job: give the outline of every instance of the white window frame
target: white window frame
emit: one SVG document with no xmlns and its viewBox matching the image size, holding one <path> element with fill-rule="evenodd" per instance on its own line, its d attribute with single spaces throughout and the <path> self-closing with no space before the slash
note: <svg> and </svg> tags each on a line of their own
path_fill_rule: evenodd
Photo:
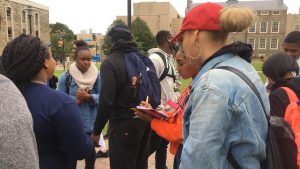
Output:
<svg viewBox="0 0 300 169">
<path fill-rule="evenodd" d="M 14 21 L 13 15 L 14 17 L 13 12 L 13 10 L 11 6 L 6 6 L 5 9 L 5 14 L 6 24 L 7 22 L 8 23 L 7 8 L 10 8 L 10 17 L 11 21 L 10 19 L 11 25 L 11 32 L 12 30 L 11 35 L 11 39 L 9 38 L 8 33 L 8 26 L 9 28 L 8 24 L 7 23 L 6 27 L 7 32 L 6 30 L 7 42 L 8 42 L 14 38 L 14 25 L 13 21 Z"/>
<path fill-rule="evenodd" d="M 280 11 L 272 11 L 272 15 L 280 15 Z M 275 14 L 275 12 L 276 12 L 276 13 Z M 277 14 L 277 12 L 278 12 L 278 13 Z"/>
<path fill-rule="evenodd" d="M 278 43 L 279 39 L 277 38 L 270 38 L 270 49 L 274 50 L 278 49 Z M 276 39 L 277 43 L 275 48 L 272 48 L 272 40 L 275 39 Z"/>
<path fill-rule="evenodd" d="M 248 38 L 247 41 L 248 44 L 252 45 L 252 48 L 255 49 L 255 38 Z M 249 42 L 250 39 L 253 39 L 253 45 L 250 43 Z"/>
<path fill-rule="evenodd" d="M 260 11 L 260 14 L 263 15 L 269 15 L 269 11 Z"/>
<path fill-rule="evenodd" d="M 267 45 L 267 38 L 259 38 L 259 43 L 258 48 L 261 49 L 266 49 Z M 265 43 L 264 48 L 261 48 L 261 40 L 264 39 L 265 41 Z"/>
<path fill-rule="evenodd" d="M 36 12 L 35 12 L 33 16 L 34 16 L 33 24 L 34 23 L 33 25 L 34 29 L 34 34 L 36 37 L 36 31 L 38 31 L 38 37 L 40 37 L 40 32 L 41 34 L 40 29 L 40 14 Z M 38 22 L 36 26 L 36 23 L 36 14 L 38 17 Z"/>
<path fill-rule="evenodd" d="M 248 27 L 248 33 L 256 33 L 256 22 L 255 24 Z M 252 32 L 250 31 L 250 27 L 251 27 L 254 26 L 254 31 Z"/>
<path fill-rule="evenodd" d="M 28 34 L 28 29 L 27 29 L 28 25 L 27 16 L 28 15 L 26 10 L 24 9 L 22 9 L 21 12 L 21 31 L 23 34 L 23 29 L 25 29 L 26 30 L 25 34 Z M 25 22 L 23 23 L 23 10 L 25 13 L 25 17 L 24 15 L 25 19 Z"/>
<path fill-rule="evenodd" d="M 260 23 L 259 32 L 262 33 L 267 33 L 268 31 L 268 22 L 266 21 L 261 21 Z M 261 26 L 262 22 L 265 22 L 266 24 L 266 32 L 262 32 L 261 30 Z"/>
<path fill-rule="evenodd" d="M 279 33 L 280 27 L 280 22 L 278 21 L 273 21 L 271 25 L 271 33 Z M 274 22 L 277 22 L 278 23 L 278 27 L 277 32 L 274 32 L 273 30 L 273 26 Z"/>
</svg>

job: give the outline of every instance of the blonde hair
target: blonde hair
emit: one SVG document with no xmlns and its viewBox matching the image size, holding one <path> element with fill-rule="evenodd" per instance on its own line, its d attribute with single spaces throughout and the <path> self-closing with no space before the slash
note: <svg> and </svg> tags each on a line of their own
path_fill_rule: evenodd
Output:
<svg viewBox="0 0 300 169">
<path fill-rule="evenodd" d="M 225 7 L 220 11 L 219 22 L 220 20 L 220 25 L 224 32 L 228 32 L 226 33 L 233 32 L 241 32 L 251 25 L 253 23 L 254 19 L 253 11 L 251 9 L 243 7 L 235 7 L 229 6 L 231 7 Z"/>
</svg>

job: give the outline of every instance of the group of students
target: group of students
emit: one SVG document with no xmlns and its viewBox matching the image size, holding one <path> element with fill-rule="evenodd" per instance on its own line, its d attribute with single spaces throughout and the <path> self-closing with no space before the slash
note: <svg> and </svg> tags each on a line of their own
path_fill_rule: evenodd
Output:
<svg viewBox="0 0 300 169">
<path fill-rule="evenodd" d="M 148 167 L 147 161 L 150 154 L 156 151 L 156 168 L 166 168 L 166 148 L 170 141 L 170 152 L 175 155 L 173 168 L 188 169 L 199 168 L 203 169 L 228 168 L 235 166 L 228 157 L 231 156 L 241 169 L 260 169 L 266 158 L 268 123 L 264 113 L 264 109 L 273 116 L 284 117 L 289 100 L 282 86 L 290 88 L 300 97 L 299 67 L 296 60 L 300 58 L 300 32 L 291 32 L 286 38 L 283 45 L 285 53 L 277 53 L 269 57 L 263 64 L 263 73 L 268 77 L 270 93 L 268 97 L 266 88 L 250 62 L 253 52 L 250 45 L 239 42 L 226 45 L 229 33 L 242 31 L 252 24 L 254 18 L 252 10 L 230 6 L 223 7 L 215 3 L 203 3 L 190 10 L 184 19 L 179 33 L 174 37 L 167 31 L 160 31 L 156 36 L 158 48 L 150 50 L 148 70 L 156 70 L 156 79 L 160 84 L 161 104 L 155 105 L 150 102 L 133 103 L 131 99 L 132 94 L 127 57 L 133 57 L 139 67 L 142 63 L 138 58 L 142 55 L 138 50 L 129 29 L 123 25 L 116 25 L 109 33 L 113 45 L 108 57 L 101 65 L 100 74 L 91 61 L 91 54 L 87 45 L 81 42 L 74 45 L 74 61 L 69 70 L 62 74 L 58 83 L 58 90 L 54 90 L 47 86 L 49 80 L 53 75 L 56 63 L 52 56 L 49 44 L 45 44 L 37 37 L 22 34 L 7 44 L 2 54 L 2 60 L 5 76 L 0 75 L 0 95 L 5 96 L 1 101 L 0 112 L 2 119 L 0 124 L 1 136 L 0 168 L 28 168 L 57 169 L 76 168 L 77 159 L 86 159 L 86 168 L 94 168 L 95 160 L 95 146 L 99 145 L 102 130 L 109 120 L 109 147 L 110 169 L 140 169 Z M 177 115 L 167 120 L 157 119 L 141 111 L 134 112 L 130 109 L 140 104 L 149 108 L 155 108 L 166 112 L 173 111 Z M 231 69 L 236 69 L 246 76 L 255 86 L 262 100 L 262 105 L 253 90 L 241 78 L 231 71 Z M 193 79 L 180 96 L 178 91 L 179 87 L 177 71 L 183 79 Z M 293 164 L 289 164 L 289 168 L 298 168 L 296 155 L 284 157 L 295 159 Z M 172 51 L 172 43 L 179 43 L 179 48 L 176 54 Z M 176 103 L 177 107 L 172 109 L 165 103 L 169 100 Z M 173 56 L 178 64 L 176 72 Z"/>
</svg>

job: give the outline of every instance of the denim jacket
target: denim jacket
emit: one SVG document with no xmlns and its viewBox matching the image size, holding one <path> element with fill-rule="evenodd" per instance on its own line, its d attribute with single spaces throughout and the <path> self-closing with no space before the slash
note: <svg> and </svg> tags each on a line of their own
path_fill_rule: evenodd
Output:
<svg viewBox="0 0 300 169">
<path fill-rule="evenodd" d="M 83 120 L 85 132 L 89 134 L 91 134 L 94 126 L 94 122 L 96 118 L 98 105 L 99 103 L 100 83 L 100 75 L 99 73 L 93 88 L 91 92 L 92 98 L 93 96 L 93 101 L 89 102 L 84 102 L 78 107 L 80 108 Z M 67 93 L 66 78 L 66 72 L 65 72 L 61 74 L 58 85 L 58 90 Z M 75 101 L 76 96 L 76 92 L 78 88 L 78 87 L 75 81 L 73 79 L 69 88 L 69 94 Z"/>
<path fill-rule="evenodd" d="M 234 67 L 240 70 L 254 83 L 261 95 L 267 112 L 270 110 L 269 102 L 265 88 L 260 78 L 254 68 L 247 62 L 238 56 L 228 53 L 212 59 L 204 65 L 192 83 L 189 100 L 184 113 L 183 130 L 183 141 L 184 143 L 181 158 L 180 169 L 224 169 L 233 168 L 227 159 L 227 155 L 230 150 L 235 159 L 243 169 L 260 169 L 260 163 L 264 161 L 266 157 L 266 141 L 268 129 L 268 124 L 261 105 L 255 94 L 249 86 L 240 78 L 235 74 L 226 70 L 218 69 L 212 69 L 213 67 L 226 66 Z"/>
</svg>

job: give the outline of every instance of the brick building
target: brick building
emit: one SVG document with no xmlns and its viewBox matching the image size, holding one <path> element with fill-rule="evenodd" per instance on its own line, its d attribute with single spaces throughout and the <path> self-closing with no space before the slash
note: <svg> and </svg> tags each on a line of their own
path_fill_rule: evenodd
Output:
<svg viewBox="0 0 300 169">
<path fill-rule="evenodd" d="M 8 42 L 22 33 L 29 34 L 40 37 L 44 42 L 50 42 L 49 21 L 49 11 L 48 7 L 28 0 L 0 0 L 0 13 L 1 17 L 0 36 L 0 52 L 2 53 L 3 49 Z"/>
<path fill-rule="evenodd" d="M 299 10 L 298 14 L 288 14 L 287 17 L 286 32 L 287 35 L 289 32 L 296 31 L 300 31 L 300 8 L 299 6 Z"/>
<path fill-rule="evenodd" d="M 151 31 L 154 35 L 160 30 L 166 30 L 171 31 L 179 29 L 178 26 L 176 27 L 172 26 L 174 21 L 175 22 L 174 24 L 178 25 L 179 21 L 180 22 L 180 26 L 182 20 L 179 14 L 172 4 L 168 2 L 141 2 L 139 3 L 134 3 L 133 6 L 133 12 L 132 21 L 134 21 L 136 17 L 139 17 L 146 22 Z M 127 24 L 127 16 L 117 16 L 117 19 L 119 19 L 123 21 Z"/>
<path fill-rule="evenodd" d="M 228 43 L 239 40 L 240 41 L 246 42 L 252 45 L 254 49 L 254 58 L 262 58 L 264 59 L 274 53 L 279 51 L 282 45 L 286 33 L 286 29 L 287 7 L 283 2 L 283 0 L 265 1 L 244 1 L 232 0 L 228 0 L 225 2 L 216 2 L 223 6 L 234 5 L 247 7 L 251 8 L 256 16 L 256 19 L 252 26 L 251 26 L 246 30 L 242 32 L 231 33 L 228 40 Z M 200 3 L 194 3 L 193 4 L 191 0 L 187 0 L 187 12 L 193 7 Z"/>
</svg>

